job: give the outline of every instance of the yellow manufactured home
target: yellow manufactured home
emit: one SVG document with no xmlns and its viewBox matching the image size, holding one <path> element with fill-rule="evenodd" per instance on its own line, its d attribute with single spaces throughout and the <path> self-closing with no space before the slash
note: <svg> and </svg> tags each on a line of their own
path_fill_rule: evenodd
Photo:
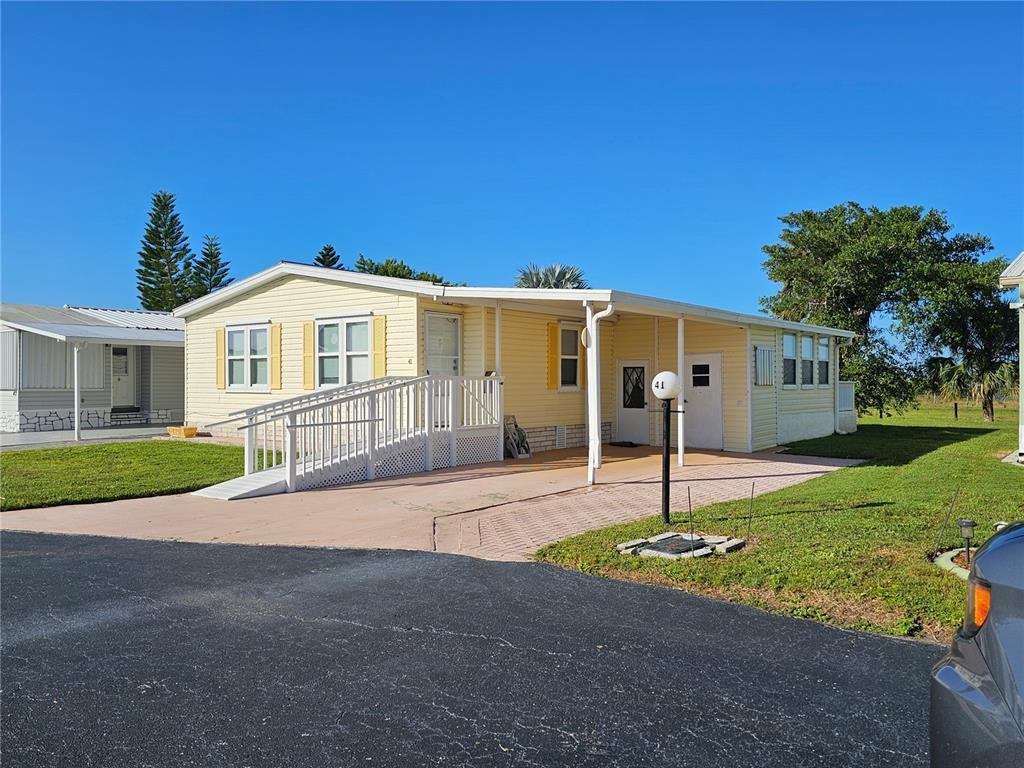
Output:
<svg viewBox="0 0 1024 768">
<path fill-rule="evenodd" d="M 836 381 L 841 347 L 854 335 L 849 332 L 615 291 L 455 287 L 289 263 L 282 263 L 179 308 L 174 314 L 185 319 L 186 422 L 215 432 L 251 436 L 253 462 L 261 445 L 256 435 L 276 418 L 283 432 L 298 430 L 297 442 L 317 442 L 333 456 L 368 438 L 348 435 L 354 424 L 371 423 L 377 432 L 368 445 L 379 465 L 380 430 L 392 434 L 399 419 L 407 430 L 492 427 L 498 431 L 495 440 L 476 439 L 480 461 L 500 457 L 504 419 L 513 415 L 535 451 L 564 447 L 590 446 L 591 477 L 600 463 L 600 443 L 661 444 L 662 435 L 649 382 L 659 370 L 676 371 L 684 384 L 685 410 L 670 438 L 674 447 L 746 452 L 856 428 L 852 385 Z M 309 414 L 341 397 L 351 404 L 375 388 L 393 392 L 421 379 L 429 396 L 410 390 L 359 407 L 389 409 L 384 413 L 310 416 L 312 427 L 286 426 L 283 414 L 290 409 Z M 450 462 L 467 453 L 453 442 L 444 449 Z M 419 470 L 422 460 L 419 455 L 391 462 Z M 409 440 L 395 438 L 396 451 L 408 451 Z M 271 441 L 287 450 L 275 429 Z M 445 422 L 438 414 L 446 408 L 453 414 Z M 433 412 L 426 428 L 424 410 Z"/>
</svg>

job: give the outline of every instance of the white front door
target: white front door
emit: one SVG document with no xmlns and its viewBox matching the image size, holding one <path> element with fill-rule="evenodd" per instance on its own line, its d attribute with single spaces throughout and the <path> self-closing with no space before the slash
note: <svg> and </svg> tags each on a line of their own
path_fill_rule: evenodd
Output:
<svg viewBox="0 0 1024 768">
<path fill-rule="evenodd" d="M 135 406 L 135 370 L 134 347 L 114 346 L 112 350 L 112 406 Z"/>
<path fill-rule="evenodd" d="M 648 410 L 648 390 L 649 382 L 647 360 L 623 360 L 618 363 L 618 395 L 617 440 L 643 444 L 650 444 L 650 420 Z"/>
<path fill-rule="evenodd" d="M 721 450 L 724 448 L 724 427 L 722 393 L 722 353 L 704 354 L 686 355 L 685 396 L 685 437 L 687 447 Z"/>
<path fill-rule="evenodd" d="M 424 363 L 427 374 L 435 376 L 459 376 L 461 369 L 461 316 L 452 314 L 427 312 L 425 316 L 424 338 L 425 342 Z M 443 427 L 448 425 L 451 402 L 448 389 L 444 385 L 435 389 L 433 407 L 435 425 Z"/>
</svg>

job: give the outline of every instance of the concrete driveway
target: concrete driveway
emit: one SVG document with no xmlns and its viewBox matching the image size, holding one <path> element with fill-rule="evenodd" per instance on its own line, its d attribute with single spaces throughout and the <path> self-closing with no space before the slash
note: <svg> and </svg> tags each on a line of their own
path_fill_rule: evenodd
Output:
<svg viewBox="0 0 1024 768">
<path fill-rule="evenodd" d="M 598 486 L 585 486 L 585 452 L 581 449 L 546 452 L 530 460 L 476 465 L 323 490 L 234 501 L 211 499 L 187 494 L 103 503 L 0 513 L 0 527 L 12 530 L 219 543 L 406 549 L 466 554 L 491 560 L 524 560 L 541 545 L 597 527 L 653 515 L 660 511 L 660 454 L 652 448 L 609 448 Z M 856 462 L 775 454 L 730 454 L 718 452 L 688 452 L 686 468 L 673 467 L 673 508 L 685 507 L 686 490 L 689 486 L 695 507 L 748 495 L 753 482 L 756 495 L 805 481 Z"/>
<path fill-rule="evenodd" d="M 689 766 L 855 768 L 927 765 L 927 672 L 945 648 L 845 631 L 667 589 L 599 579 L 546 566 L 407 552 L 225 546 L 6 533 L 1 558 L 4 728 L 0 730 L 5 766 L 253 766 Z"/>
</svg>

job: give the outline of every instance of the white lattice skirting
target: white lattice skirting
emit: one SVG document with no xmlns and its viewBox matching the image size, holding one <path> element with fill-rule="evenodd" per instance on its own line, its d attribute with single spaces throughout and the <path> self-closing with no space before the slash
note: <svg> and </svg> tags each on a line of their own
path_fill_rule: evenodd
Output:
<svg viewBox="0 0 1024 768">
<path fill-rule="evenodd" d="M 455 466 L 492 462 L 496 460 L 498 447 L 497 436 L 493 427 L 483 428 L 465 428 L 458 431 L 455 441 Z M 417 444 L 399 449 L 377 460 L 374 464 L 374 477 L 387 478 L 424 472 L 426 461 L 426 444 L 423 440 Z M 297 484 L 302 490 L 344 485 L 367 480 L 367 468 L 364 459 L 353 459 L 351 464 L 315 471 L 297 478 Z M 433 470 L 451 467 L 450 438 L 447 433 L 440 433 L 435 438 L 432 446 Z"/>
</svg>

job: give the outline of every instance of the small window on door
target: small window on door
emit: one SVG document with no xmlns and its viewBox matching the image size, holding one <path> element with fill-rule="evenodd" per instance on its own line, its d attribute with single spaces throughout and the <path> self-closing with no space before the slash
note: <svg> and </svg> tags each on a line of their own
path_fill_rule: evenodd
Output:
<svg viewBox="0 0 1024 768">
<path fill-rule="evenodd" d="M 630 409 L 641 409 L 646 407 L 645 396 L 645 370 L 643 366 L 624 366 L 622 370 L 623 374 L 623 386 L 622 390 L 623 400 L 623 408 Z"/>
<path fill-rule="evenodd" d="M 112 347 L 112 374 L 116 376 L 124 376 L 128 375 L 128 351 L 126 347 Z"/>
<path fill-rule="evenodd" d="M 711 383 L 710 380 L 710 364 L 692 364 L 691 371 L 692 387 L 709 387 Z"/>
</svg>

